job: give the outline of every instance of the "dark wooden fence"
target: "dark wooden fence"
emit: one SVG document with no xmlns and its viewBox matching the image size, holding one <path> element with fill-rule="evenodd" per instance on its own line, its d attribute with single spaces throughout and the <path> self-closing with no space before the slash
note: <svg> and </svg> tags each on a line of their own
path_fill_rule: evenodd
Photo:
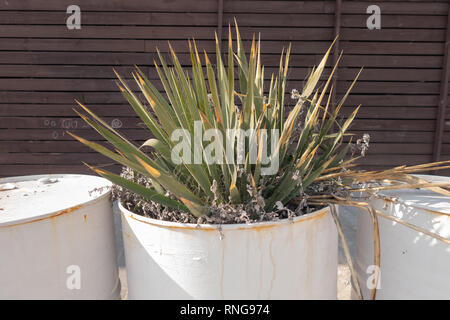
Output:
<svg viewBox="0 0 450 320">
<path fill-rule="evenodd" d="M 341 96 L 362 65 L 365 69 L 343 111 L 347 115 L 358 103 L 363 105 L 351 130 L 360 136 L 367 131 L 371 136 L 371 147 L 364 161 L 365 166 L 380 167 L 419 163 L 450 158 L 450 114 L 448 108 L 449 1 L 323 1 L 151 0 L 7 0 L 0 3 L 0 177 L 26 174 L 87 172 L 81 161 L 105 166 L 111 162 L 74 141 L 64 131 L 69 130 L 90 139 L 99 140 L 99 136 L 85 126 L 72 110 L 75 98 L 88 105 L 118 127 L 130 138 L 141 141 L 148 138 L 148 132 L 142 128 L 116 87 L 112 67 L 128 78 L 133 64 L 140 65 L 150 78 L 157 79 L 153 64 L 156 46 L 167 53 L 167 39 L 188 65 L 186 38 L 195 38 L 199 47 L 213 54 L 215 30 L 226 39 L 228 24 L 236 17 L 244 38 L 249 41 L 253 33 L 261 33 L 264 64 L 268 73 L 276 69 L 282 47 L 293 42 L 289 88 L 300 88 L 311 67 L 318 62 L 336 34 L 340 35 L 338 47 L 345 52 L 338 74 L 336 99 Z M 81 30 L 70 30 L 66 27 L 67 7 L 73 3 L 81 7 Z M 367 7 L 376 3 L 381 9 L 381 30 L 370 30 L 366 27 Z"/>
</svg>

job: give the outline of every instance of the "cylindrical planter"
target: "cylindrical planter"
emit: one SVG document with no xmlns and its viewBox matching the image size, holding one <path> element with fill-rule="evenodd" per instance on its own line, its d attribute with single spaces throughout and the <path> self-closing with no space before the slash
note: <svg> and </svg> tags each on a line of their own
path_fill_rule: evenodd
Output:
<svg viewBox="0 0 450 320">
<path fill-rule="evenodd" d="M 379 216 L 379 225 L 381 245 L 380 270 L 380 281 L 376 299 L 450 299 L 450 277 L 448 273 L 450 269 L 450 245 L 401 224 Z M 396 201 L 377 199 L 372 201 L 373 207 L 385 214 L 399 219 L 450 240 L 450 198 L 427 190 L 414 189 L 408 190 L 382 191 L 385 195 L 399 199 Z M 369 268 L 373 263 L 373 226 L 371 218 L 367 212 L 360 212 L 358 219 L 358 226 L 356 240 L 355 265 L 364 298 L 369 298 L 374 272 L 373 267 Z M 419 176 L 429 181 L 436 181 L 449 180 L 449 177 L 427 176 Z"/>
<path fill-rule="evenodd" d="M 151 219 L 132 213 L 119 204 L 121 212 L 128 284 L 128 299 L 337 299 L 337 231 L 328 207 L 297 218 L 292 221 L 265 222 L 253 224 L 213 225 L 182 224 Z"/>
<path fill-rule="evenodd" d="M 0 179 L 0 299 L 119 299 L 120 285 L 116 257 L 112 208 L 110 199 L 111 185 L 108 181 L 100 177 L 83 175 L 40 175 Z"/>
</svg>

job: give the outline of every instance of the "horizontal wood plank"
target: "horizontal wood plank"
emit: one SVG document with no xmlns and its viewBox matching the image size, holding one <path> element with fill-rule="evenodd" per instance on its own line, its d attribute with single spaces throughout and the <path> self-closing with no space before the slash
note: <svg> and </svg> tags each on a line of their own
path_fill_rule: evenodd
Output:
<svg viewBox="0 0 450 320">
<path fill-rule="evenodd" d="M 94 153 L 96 152 L 76 141 L 58 141 L 54 140 L 52 141 L 0 141 L 0 151 L 7 153 L 18 153 L 25 157 L 27 153 Z M 379 142 L 377 143 L 371 143 L 367 154 L 368 156 L 376 154 L 396 154 L 400 153 L 405 154 L 431 154 L 432 150 L 432 145 L 424 143 L 397 143 Z M 450 144 L 443 144 L 443 154 L 450 154 Z M 97 141 L 106 147 L 111 148 L 109 143 L 102 141 Z M 140 145 L 146 142 L 142 140 L 133 142 L 137 145 Z M 147 150 L 151 150 L 149 146 Z"/>
<path fill-rule="evenodd" d="M 124 39 L 55 39 L 9 38 L 8 41 L 0 41 L 0 50 L 9 51 L 49 51 L 104 52 L 156 52 L 156 47 L 162 52 L 168 52 L 169 48 L 167 41 L 154 39 L 152 40 L 138 39 L 134 40 Z M 347 41 L 341 38 L 340 45 L 344 54 L 397 55 L 442 55 L 442 44 L 438 42 L 400 42 L 378 41 Z M 293 54 L 315 54 L 326 51 L 330 45 L 330 38 L 323 41 L 282 40 L 276 41 L 265 40 L 261 44 L 263 54 L 280 54 L 283 47 L 286 48 L 291 42 Z M 170 43 L 176 52 L 181 53 L 189 52 L 188 41 L 184 40 L 170 40 Z M 197 40 L 196 41 L 198 48 L 204 49 L 209 53 L 213 54 L 215 50 L 215 45 L 213 40 Z M 251 45 L 248 40 L 244 40 L 244 47 L 247 48 Z"/>
<path fill-rule="evenodd" d="M 144 1 L 138 0 L 117 1 L 105 0 L 22 0 L 20 1 L 5 1 L 0 3 L 0 10 L 33 10 L 66 11 L 68 6 L 73 5 L 78 5 L 82 10 L 91 11 L 137 11 L 166 12 L 217 12 L 217 2 L 208 0 L 173 0 L 169 1 L 161 0 Z"/>
<path fill-rule="evenodd" d="M 35 117 L 0 117 L 0 129 L 10 128 L 25 129 L 44 128 L 75 129 L 90 128 L 79 118 L 57 118 Z M 433 131 L 435 122 L 431 120 L 389 119 L 377 118 L 379 119 L 359 119 L 350 125 L 352 130 L 370 130 L 379 131 L 396 129 L 394 131 Z M 120 123 L 115 126 L 126 129 L 132 129 L 145 128 L 145 126 L 140 118 L 136 117 L 122 117 L 119 119 L 116 117 L 104 117 L 103 120 L 112 125 L 115 123 Z M 450 130 L 450 122 L 446 125 Z"/>
<path fill-rule="evenodd" d="M 0 177 L 21 176 L 27 175 L 46 174 L 80 174 L 97 175 L 84 165 L 62 165 L 54 164 L 50 165 L 46 164 L 34 164 L 32 165 L 4 165 L 0 166 Z M 103 168 L 116 173 L 120 173 L 121 167 L 116 165 L 101 166 Z"/>
<path fill-rule="evenodd" d="M 70 30 L 64 26 L 44 25 L 40 26 L 24 25 L 0 25 L 0 38 L 18 38 L 22 37 L 35 38 L 62 38 L 85 39 L 93 38 L 108 39 L 184 39 L 192 38 L 201 39 L 214 39 L 214 27 L 199 27 L 149 26 L 87 26 L 78 30 Z M 412 41 L 421 42 L 439 42 L 445 40 L 445 30 L 441 29 L 390 29 L 370 30 L 364 27 L 360 28 L 342 28 L 340 33 L 343 39 L 355 41 L 382 41 L 388 38 L 392 41 L 408 42 Z M 261 34 L 261 40 L 328 40 L 332 39 L 333 28 L 313 28 L 309 27 L 301 28 L 281 28 L 273 27 L 264 29 L 255 27 L 241 27 L 240 31 L 243 39 L 252 39 L 253 35 Z"/>
<path fill-rule="evenodd" d="M 436 108 L 431 106 L 427 107 L 375 106 L 362 106 L 357 115 L 356 119 L 376 119 L 380 118 L 399 119 L 436 119 Z M 77 105 L 74 103 L 72 104 L 10 104 L 0 105 L 0 116 L 17 117 L 33 116 L 34 117 L 72 117 L 76 115 L 73 109 Z M 98 115 L 103 116 L 130 117 L 134 111 L 128 104 L 110 104 L 102 105 L 96 104 L 89 108 Z M 342 110 L 342 115 L 347 116 L 353 112 L 354 107 L 348 106 L 344 106 Z M 447 110 L 446 118 L 450 120 L 450 110 Z"/>
<path fill-rule="evenodd" d="M 115 70 L 125 79 L 132 79 L 131 74 L 135 67 L 127 66 L 105 66 L 85 65 L 81 66 L 59 65 L 29 65 L 12 64 L 8 65 L 3 65 L 0 69 L 0 78 L 36 78 L 69 79 L 78 78 L 96 81 L 96 79 L 117 79 L 113 70 Z M 441 70 L 437 69 L 412 69 L 366 68 L 362 72 L 359 78 L 360 81 L 400 81 L 411 82 L 415 81 L 422 82 L 439 82 L 441 74 Z M 296 81 L 303 81 L 311 72 L 311 68 L 294 66 L 289 69 L 288 76 L 289 83 Z M 359 68 L 344 67 L 339 70 L 339 80 L 353 80 L 359 71 Z M 147 74 L 148 78 L 154 82 L 159 82 L 159 77 L 154 67 L 149 67 L 141 66 L 140 69 Z M 265 67 L 265 77 L 266 81 L 270 81 L 270 75 L 278 73 L 278 68 L 272 67 Z M 331 67 L 324 70 L 324 78 L 330 74 Z"/>
<path fill-rule="evenodd" d="M 0 94 L 0 176 L 45 173 L 91 173 L 81 162 L 104 166 L 118 171 L 121 167 L 79 143 L 67 134 L 68 130 L 86 138 L 108 146 L 104 139 L 86 125 L 74 112 L 74 98 L 89 106 L 109 123 L 114 123 L 124 135 L 139 145 L 151 136 L 117 89 L 113 67 L 128 81 L 134 65 L 139 65 L 157 87 L 163 90 L 152 62 L 157 58 L 157 48 L 167 57 L 169 40 L 184 66 L 190 66 L 188 38 L 195 38 L 198 47 L 215 60 L 214 32 L 217 28 L 218 1 L 208 0 L 132 0 L 122 1 L 100 0 L 11 0 L 0 2 Z M 344 53 L 337 75 L 337 99 L 342 96 L 361 67 L 363 72 L 342 110 L 344 120 L 359 103 L 362 107 L 350 129 L 354 141 L 369 132 L 371 144 L 366 157 L 360 161 L 363 168 L 387 168 L 395 165 L 428 162 L 431 158 L 440 88 L 449 1 L 429 0 L 383 0 L 376 3 L 381 8 L 382 29 L 368 31 L 366 10 L 372 1 L 343 1 L 339 45 Z M 293 44 L 286 96 L 287 110 L 295 104 L 289 93 L 292 88 L 301 89 L 313 66 L 318 64 L 334 38 L 335 0 L 318 1 L 228 0 L 223 2 L 222 30 L 225 50 L 229 23 L 234 33 L 233 19 L 238 21 L 245 48 L 248 52 L 253 34 L 261 33 L 262 62 L 265 66 L 265 78 L 277 72 L 281 49 Z M 69 30 L 66 26 L 67 6 L 74 4 L 81 7 L 81 30 Z M 443 158 L 450 158 L 450 108 L 447 108 L 442 149 Z M 330 73 L 330 62 L 324 72 L 324 77 Z M 144 101 L 142 94 L 137 95 Z"/>
</svg>

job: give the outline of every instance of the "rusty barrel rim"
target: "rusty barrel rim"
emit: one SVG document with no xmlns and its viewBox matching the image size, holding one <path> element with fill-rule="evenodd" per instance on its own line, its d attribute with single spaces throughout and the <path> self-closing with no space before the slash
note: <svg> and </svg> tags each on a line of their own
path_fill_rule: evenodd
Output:
<svg viewBox="0 0 450 320">
<path fill-rule="evenodd" d="M 0 185 L 8 183 L 35 182 L 40 179 L 51 178 L 49 179 L 76 178 L 81 178 L 90 179 L 97 182 L 96 185 L 91 186 L 92 188 L 107 187 L 96 196 L 87 197 L 75 205 L 61 205 L 61 207 L 56 210 L 49 210 L 48 212 L 23 216 L 16 219 L 12 218 L 2 221 L 1 216 L 4 211 L 0 211 L 0 228 L 9 227 L 36 222 L 60 216 L 69 213 L 74 212 L 82 208 L 93 204 L 105 198 L 110 196 L 112 183 L 105 179 L 94 175 L 72 174 L 45 174 L 41 175 L 30 175 L 0 178 Z M 4 198 L 1 193 L 5 191 L 0 191 L 0 208 L 2 208 L 2 201 Z"/>
<path fill-rule="evenodd" d="M 117 201 L 121 214 L 125 217 L 143 223 L 157 227 L 172 229 L 197 230 L 200 231 L 217 231 L 218 229 L 226 231 L 227 230 L 255 230 L 268 229 L 286 225 L 292 225 L 303 222 L 322 219 L 330 211 L 330 207 L 328 206 L 307 214 L 293 218 L 292 220 L 286 219 L 275 221 L 269 221 L 246 224 L 197 224 L 173 222 L 145 217 L 134 213 L 123 207 L 120 201 Z"/>
</svg>

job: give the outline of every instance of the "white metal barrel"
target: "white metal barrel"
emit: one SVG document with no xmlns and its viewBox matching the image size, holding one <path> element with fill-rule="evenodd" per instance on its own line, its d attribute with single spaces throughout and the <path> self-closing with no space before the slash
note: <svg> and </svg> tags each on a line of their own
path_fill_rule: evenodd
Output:
<svg viewBox="0 0 450 320">
<path fill-rule="evenodd" d="M 120 285 L 116 258 L 113 217 L 110 197 L 111 183 L 100 177 L 85 175 L 35 175 L 0 179 L 0 299 L 119 299 Z"/>
<path fill-rule="evenodd" d="M 129 299 L 337 299 L 337 230 L 328 208 L 296 218 L 292 221 L 267 222 L 245 225 L 247 224 L 222 225 L 220 231 L 217 225 L 208 225 L 182 224 L 151 219 L 132 213 L 119 204 L 122 215 L 122 225 L 126 263 Z"/>
<path fill-rule="evenodd" d="M 379 226 L 381 243 L 380 276 L 379 288 L 376 295 L 377 299 L 450 299 L 450 277 L 448 273 L 450 269 L 450 245 L 398 223 L 379 216 Z M 398 198 L 398 201 L 376 199 L 371 202 L 376 209 L 385 214 L 397 218 L 448 239 L 450 239 L 450 198 L 431 191 L 420 189 L 406 190 L 382 191 L 385 195 Z M 358 220 L 358 226 L 356 240 L 356 269 L 364 298 L 369 298 L 374 277 L 373 260 L 373 225 L 369 214 L 361 211 Z M 436 181 L 449 180 L 450 178 L 444 177 L 420 175 L 420 177 L 430 181 Z"/>
</svg>

